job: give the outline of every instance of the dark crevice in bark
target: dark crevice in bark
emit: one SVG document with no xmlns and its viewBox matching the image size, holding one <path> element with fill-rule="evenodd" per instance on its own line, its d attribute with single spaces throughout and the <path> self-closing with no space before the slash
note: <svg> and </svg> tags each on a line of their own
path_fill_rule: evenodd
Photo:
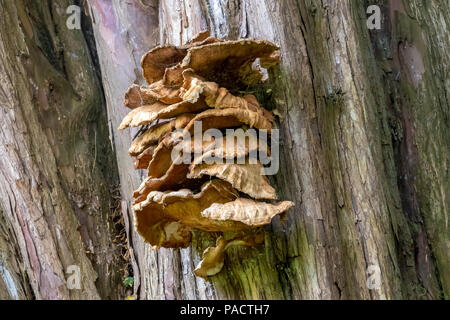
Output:
<svg viewBox="0 0 450 320">
<path fill-rule="evenodd" d="M 35 297 L 29 284 L 29 280 L 26 273 L 23 272 L 24 268 L 23 259 L 20 254 L 20 250 L 18 247 L 17 239 L 11 227 L 4 217 L 4 212 L 0 205 L 0 300 L 27 299 L 33 300 Z"/>
<path fill-rule="evenodd" d="M 84 39 L 77 30 L 72 31 L 65 29 L 65 9 L 71 2 L 35 1 L 25 0 L 5 5 L 10 14 L 18 10 L 24 36 L 17 31 L 17 40 L 11 47 L 23 48 L 23 52 L 30 52 L 29 56 L 22 55 L 22 61 L 13 70 L 10 81 L 19 91 L 17 104 L 11 106 L 16 117 L 13 122 L 25 128 L 24 132 L 15 132 L 20 139 L 22 133 L 27 144 L 20 148 L 18 174 L 23 172 L 30 180 L 22 182 L 28 189 L 25 195 L 35 202 L 35 206 L 9 208 L 14 214 L 27 216 L 37 206 L 42 212 L 42 225 L 50 231 L 42 240 L 52 244 L 47 250 L 54 250 L 55 261 L 44 261 L 49 266 L 62 269 L 48 270 L 62 279 L 67 263 L 81 264 L 85 269 L 81 271 L 86 281 L 81 285 L 86 286 L 85 297 L 94 298 L 98 293 L 89 285 L 96 279 L 91 270 L 91 263 L 97 271 L 96 286 L 103 298 L 118 298 L 122 295 L 120 267 L 122 263 L 113 239 L 122 229 L 115 230 L 115 209 L 110 207 L 113 195 L 112 187 L 118 182 L 117 171 L 107 139 L 109 134 L 106 123 L 104 96 L 89 59 L 84 53 L 89 51 L 85 46 Z M 68 298 L 77 296 L 82 291 L 69 293 L 66 288 L 58 292 L 51 292 L 55 296 Z M 22 254 L 33 249 L 31 241 L 22 248 Z M 79 248 L 76 231 L 80 232 L 84 247 Z M 79 53 L 71 55 L 66 50 L 66 46 Z M 36 292 L 36 298 L 48 297 L 42 292 Z M 12 191 L 20 193 L 26 191 L 16 188 Z M 26 225 L 40 222 L 27 220 Z M 78 76 L 83 77 L 81 86 Z M 42 255 L 38 260 L 49 258 Z M 31 275 L 35 270 L 27 270 Z M 40 291 L 46 288 L 33 288 Z M 63 10 L 57 12 L 57 6 Z M 107 227 L 108 221 L 113 227 Z M 93 248 L 95 252 L 87 252 Z M 27 157 L 28 151 L 32 157 Z M 90 260 L 87 264 L 86 257 Z"/>
<path fill-rule="evenodd" d="M 88 47 L 93 66 L 94 66 L 99 82 L 101 83 L 102 76 L 101 75 L 101 70 L 95 40 L 92 26 L 93 22 L 92 17 L 88 16 L 86 10 L 82 10 L 83 14 L 81 16 L 81 30 L 83 34 Z M 74 3 L 80 7 L 83 7 L 85 0 L 75 0 Z M 104 97 L 103 86 L 101 86 L 103 99 Z"/>
<path fill-rule="evenodd" d="M 245 250 L 237 250 L 227 254 L 226 265 L 222 273 L 210 279 L 218 298 L 259 298 L 263 297 L 296 298 L 417 298 L 420 290 L 417 270 L 422 263 L 415 263 L 417 239 L 414 228 L 421 224 L 428 233 L 426 214 L 421 206 L 423 191 L 416 194 L 419 211 L 409 213 L 401 208 L 405 194 L 398 182 L 398 173 L 407 158 L 401 152 L 404 130 L 401 117 L 392 112 L 406 102 L 388 101 L 395 90 L 405 90 L 397 85 L 397 72 L 385 44 L 390 42 L 391 35 L 383 31 L 370 32 L 373 48 L 369 46 L 365 9 L 372 4 L 384 5 L 388 0 L 338 2 L 325 0 L 318 2 L 291 0 L 250 2 L 230 1 L 225 4 L 206 0 L 185 0 L 183 14 L 160 1 L 159 34 L 165 43 L 177 42 L 187 34 L 198 32 L 198 24 L 183 25 L 193 15 L 204 16 L 207 25 L 215 34 L 224 33 L 235 38 L 237 34 L 280 42 L 282 49 L 282 66 L 274 73 L 273 96 L 265 97 L 263 92 L 257 94 L 264 106 L 273 104 L 284 119 L 280 123 L 285 144 L 281 146 L 282 164 L 281 172 L 274 179 L 284 196 L 296 201 L 296 208 L 289 214 L 287 228 L 274 221 L 263 254 L 257 255 Z M 201 280 L 193 280 L 191 274 L 181 274 L 180 269 L 191 271 L 193 265 L 184 265 L 179 253 L 164 251 L 152 253 L 140 243 L 138 236 L 131 234 L 138 248 L 143 281 L 140 288 L 143 298 L 183 297 L 184 283 L 190 282 L 191 296 L 200 297 Z M 144 47 L 127 54 L 129 44 L 118 35 L 114 39 L 116 52 L 112 53 L 105 29 L 96 30 L 104 66 L 103 78 L 108 97 L 110 115 L 116 125 L 122 110 L 116 105 L 128 85 L 134 81 L 126 61 L 139 50 L 146 51 L 154 39 L 146 39 Z M 117 147 L 122 149 L 118 155 L 124 186 L 124 198 L 128 199 L 135 180 L 122 146 L 130 141 L 126 133 L 116 134 Z M 382 269 L 383 282 L 380 291 L 366 289 L 367 267 L 374 257 Z M 110 10 L 118 17 L 115 21 L 126 25 L 127 9 L 113 3 Z M 201 234 L 191 255 L 197 257 L 211 240 Z M 127 31 L 137 39 L 144 24 L 136 23 Z M 119 72 L 107 64 L 119 58 L 124 65 Z M 177 290 L 170 288 L 178 280 L 183 282 Z M 198 13 L 187 10 L 189 4 L 197 8 Z M 423 243 L 431 242 L 430 233 L 426 239 L 422 234 Z M 383 6 L 383 20 L 390 10 Z M 257 275 L 264 272 L 264 278 Z"/>
<path fill-rule="evenodd" d="M 436 265 L 431 244 L 424 227 L 424 217 L 420 207 L 420 201 L 417 192 L 417 185 L 420 156 L 416 147 L 415 132 L 415 125 L 407 103 L 405 88 L 403 83 L 405 75 L 398 63 L 402 58 L 399 54 L 400 49 L 404 44 L 395 28 L 397 21 L 389 19 L 392 1 L 378 1 L 383 13 L 383 30 L 375 30 L 370 33 L 372 44 L 375 49 L 376 57 L 380 66 L 388 64 L 389 68 L 384 67 L 384 87 L 386 91 L 386 111 L 389 117 L 390 135 L 394 165 L 396 174 L 396 182 L 401 202 L 401 209 L 406 220 L 406 225 L 402 228 L 408 228 L 408 231 L 401 231 L 404 235 L 409 234 L 410 239 L 402 238 L 394 238 L 397 242 L 396 247 L 400 250 L 398 257 L 403 266 L 403 270 L 408 267 L 410 256 L 415 260 L 414 272 L 407 275 L 402 274 L 403 282 L 410 281 L 414 284 L 409 287 L 410 293 L 419 298 L 437 299 L 443 289 L 439 279 L 439 273 Z M 407 242 L 411 240 L 412 248 Z M 422 294 L 425 289 L 426 295 Z"/>
</svg>

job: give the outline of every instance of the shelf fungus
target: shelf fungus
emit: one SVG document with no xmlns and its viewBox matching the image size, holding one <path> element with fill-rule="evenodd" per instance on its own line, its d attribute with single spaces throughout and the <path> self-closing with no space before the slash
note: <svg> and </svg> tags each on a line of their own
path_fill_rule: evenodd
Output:
<svg viewBox="0 0 450 320">
<path fill-rule="evenodd" d="M 131 109 L 118 128 L 122 130 L 132 127 L 141 127 L 129 150 L 129 154 L 133 157 L 136 170 L 147 169 L 147 175 L 133 195 L 134 201 L 135 226 L 139 234 L 154 248 L 185 248 L 190 245 L 193 233 L 197 230 L 223 234 L 216 240 L 216 245 L 205 250 L 201 261 L 194 272 L 198 276 L 206 278 L 220 272 L 225 262 L 225 251 L 232 246 L 256 246 L 264 243 L 264 225 L 270 224 L 273 218 L 284 213 L 294 205 L 291 201 L 279 201 L 275 189 L 271 186 L 267 177 L 267 164 L 279 155 L 273 150 L 276 127 L 274 115 L 260 104 L 254 94 L 241 95 L 237 93 L 266 80 L 268 76 L 268 70 L 280 61 L 279 47 L 267 41 L 247 39 L 232 41 L 212 37 L 204 30 L 183 46 L 162 46 L 153 49 L 142 57 L 141 64 L 147 86 L 132 85 L 125 94 L 124 105 Z"/>
</svg>

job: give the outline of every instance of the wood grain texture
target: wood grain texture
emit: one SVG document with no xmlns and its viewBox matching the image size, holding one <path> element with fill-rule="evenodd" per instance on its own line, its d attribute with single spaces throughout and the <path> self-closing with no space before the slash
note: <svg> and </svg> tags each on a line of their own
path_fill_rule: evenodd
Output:
<svg viewBox="0 0 450 320">
<path fill-rule="evenodd" d="M 383 299 L 448 297 L 448 234 L 448 145 L 448 81 L 445 76 L 449 64 L 446 33 L 448 4 L 415 0 L 402 7 L 399 1 L 377 1 L 383 9 L 383 30 L 370 32 L 366 26 L 366 4 L 359 1 L 186 0 L 136 1 L 113 2 L 98 0 L 91 4 L 109 114 L 120 171 L 124 211 L 132 224 L 130 197 L 140 180 L 126 151 L 134 132 L 118 133 L 116 129 L 127 110 L 122 106 L 123 94 L 131 83 L 144 84 L 138 61 L 144 52 L 158 44 L 182 44 L 199 31 L 209 29 L 214 36 L 235 39 L 248 37 L 272 41 L 281 46 L 282 60 L 280 68 L 272 73 L 270 82 L 257 95 L 262 105 L 277 111 L 282 134 L 281 171 L 272 179 L 281 198 L 296 202 L 284 223 L 276 219 L 266 230 L 266 246 L 256 248 L 234 248 L 227 254 L 224 270 L 207 283 L 192 276 L 192 267 L 199 262 L 199 253 L 215 242 L 212 235 L 196 232 L 192 248 L 178 251 L 162 250 L 153 253 L 131 229 L 129 234 L 137 262 L 135 270 L 139 276 L 135 289 L 141 299 L 237 299 Z M 380 288 L 371 291 L 367 285 L 369 266 L 378 266 L 381 272 Z M 415 63 L 421 75 L 408 74 L 408 67 Z"/>
<path fill-rule="evenodd" d="M 120 252 L 113 242 L 114 230 L 112 223 L 112 185 L 115 181 L 116 168 L 109 143 L 102 90 L 83 33 L 78 30 L 69 30 L 66 26 L 66 9 L 73 1 L 34 1 L 20 0 L 0 2 L 0 125 L 0 201 L 2 210 L 0 222 L 0 264 L 14 280 L 17 294 L 14 298 L 57 299 L 82 299 L 119 298 L 123 294 Z M 81 290 L 70 290 L 66 284 L 68 266 L 75 265 L 80 268 Z"/>
</svg>

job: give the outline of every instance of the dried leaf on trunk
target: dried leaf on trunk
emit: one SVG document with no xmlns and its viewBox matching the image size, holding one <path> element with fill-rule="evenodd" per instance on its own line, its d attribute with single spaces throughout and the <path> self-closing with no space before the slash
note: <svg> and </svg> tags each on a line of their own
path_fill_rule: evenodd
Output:
<svg viewBox="0 0 450 320">
<path fill-rule="evenodd" d="M 241 222 L 251 226 L 262 226 L 271 222 L 272 218 L 290 209 L 294 204 L 293 202 L 287 201 L 280 202 L 274 205 L 269 203 L 255 201 L 250 199 L 242 198 L 238 198 L 237 200 L 223 204 L 215 203 L 201 213 L 206 218 L 223 221 L 229 221 L 229 220 Z"/>
<path fill-rule="evenodd" d="M 187 178 L 200 178 L 204 175 L 213 176 L 231 183 L 234 188 L 256 199 L 264 199 L 277 200 L 275 189 L 270 185 L 266 177 L 261 173 L 264 172 L 264 168 L 260 162 L 253 164 L 247 164 L 249 163 L 241 164 L 229 163 L 219 164 L 209 164 L 191 165 L 190 172 Z"/>
</svg>

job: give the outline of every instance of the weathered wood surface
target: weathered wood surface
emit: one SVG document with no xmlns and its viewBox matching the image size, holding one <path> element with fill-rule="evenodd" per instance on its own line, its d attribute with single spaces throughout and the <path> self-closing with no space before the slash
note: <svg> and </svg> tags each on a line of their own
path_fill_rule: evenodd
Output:
<svg viewBox="0 0 450 320">
<path fill-rule="evenodd" d="M 117 128 L 123 118 L 127 113 L 127 108 L 123 107 L 124 94 L 129 86 L 133 83 L 144 83 L 140 67 L 140 60 L 143 54 L 151 48 L 157 45 L 159 40 L 158 17 L 159 8 L 150 2 L 146 1 L 90 1 L 90 8 L 100 61 L 106 99 L 108 107 L 108 119 L 111 129 L 120 175 L 123 213 L 128 219 L 129 240 L 132 248 L 131 253 L 135 260 L 133 264 L 136 293 L 142 298 L 162 299 L 201 298 L 207 299 L 215 297 L 210 285 L 205 284 L 203 280 L 195 278 L 192 274 L 194 263 L 191 259 L 191 249 L 175 252 L 168 249 L 162 249 L 158 252 L 151 249 L 134 230 L 133 223 L 133 216 L 130 205 L 132 193 L 139 185 L 143 177 L 135 172 L 133 162 L 127 153 L 132 138 L 136 132 L 132 131 L 118 132 Z"/>
<path fill-rule="evenodd" d="M 0 298 L 11 299 L 90 299 L 123 297 L 122 277 L 120 251 L 113 242 L 115 234 L 112 218 L 113 212 L 112 184 L 116 183 L 116 168 L 108 139 L 108 129 L 106 123 L 106 112 L 100 83 L 83 33 L 79 30 L 69 30 L 66 26 L 66 9 L 73 1 L 61 1 L 1 0 L 0 5 L 0 247 Z M 81 290 L 71 290 L 66 286 L 67 270 L 70 265 L 80 266 Z"/>
<path fill-rule="evenodd" d="M 373 298 L 438 298 L 449 294 L 449 250 L 448 205 L 450 180 L 448 175 L 449 125 L 448 73 L 449 69 L 449 3 L 440 2 L 408 1 L 404 7 L 400 1 L 377 1 L 383 11 L 382 30 L 369 32 L 366 26 L 366 4 L 360 1 L 165 0 L 157 1 L 117 1 L 94 0 L 91 5 L 108 107 L 108 114 L 112 127 L 122 185 L 124 211 L 131 220 L 130 197 L 141 178 L 134 173 L 127 149 L 134 132 L 117 132 L 116 128 L 127 111 L 122 105 L 123 93 L 131 83 L 144 84 L 139 68 L 139 59 L 144 52 L 158 44 L 181 44 L 201 30 L 208 29 L 217 37 L 266 39 L 281 45 L 282 65 L 273 74 L 267 88 L 272 88 L 272 96 L 260 95 L 263 105 L 276 109 L 279 115 L 282 134 L 281 170 L 274 180 L 283 199 L 293 200 L 296 204 L 283 225 L 277 220 L 267 229 L 266 246 L 259 248 L 237 248 L 228 253 L 224 270 L 208 283 L 192 277 L 192 266 L 199 261 L 199 254 L 213 239 L 208 234 L 196 234 L 193 248 L 178 251 L 162 250 L 153 253 L 129 227 L 139 271 L 139 297 L 145 299 L 213 298 L 326 299 Z M 381 282 L 378 290 L 369 290 L 367 284 L 369 266 L 380 266 Z"/>
<path fill-rule="evenodd" d="M 450 5 L 447 1 L 399 0 L 356 1 L 257 0 L 88 0 L 102 75 L 103 91 L 95 73 L 95 66 L 86 41 L 90 35 L 66 28 L 65 10 L 73 1 L 0 0 L 0 209 L 0 299 L 119 298 L 125 296 L 121 284 L 123 261 L 113 239 L 112 215 L 114 208 L 111 184 L 116 182 L 113 145 L 119 170 L 122 200 L 121 207 L 126 226 L 135 281 L 135 295 L 142 299 L 348 299 L 450 298 L 449 165 Z M 191 249 L 152 251 L 134 231 L 130 200 L 142 177 L 135 171 L 127 150 L 135 131 L 118 132 L 117 128 L 127 109 L 122 105 L 124 92 L 133 83 L 144 84 L 140 68 L 141 55 L 158 44 L 181 44 L 205 28 L 217 37 L 266 39 L 281 45 L 282 61 L 264 88 L 255 92 L 262 105 L 277 112 L 281 131 L 281 170 L 272 180 L 281 198 L 296 202 L 283 225 L 277 218 L 266 230 L 266 246 L 255 248 L 233 248 L 227 254 L 224 270 L 208 282 L 193 276 L 193 270 L 204 248 L 214 243 L 214 235 L 196 232 Z M 81 266 L 83 290 L 68 290 L 65 284 L 67 266 L 75 264 Z M 377 3 L 382 9 L 382 29 L 369 31 L 366 25 L 366 7 Z M 368 277 L 380 267 L 380 288 L 368 289 Z M 103 93 L 107 102 L 107 120 L 104 111 Z"/>
</svg>

